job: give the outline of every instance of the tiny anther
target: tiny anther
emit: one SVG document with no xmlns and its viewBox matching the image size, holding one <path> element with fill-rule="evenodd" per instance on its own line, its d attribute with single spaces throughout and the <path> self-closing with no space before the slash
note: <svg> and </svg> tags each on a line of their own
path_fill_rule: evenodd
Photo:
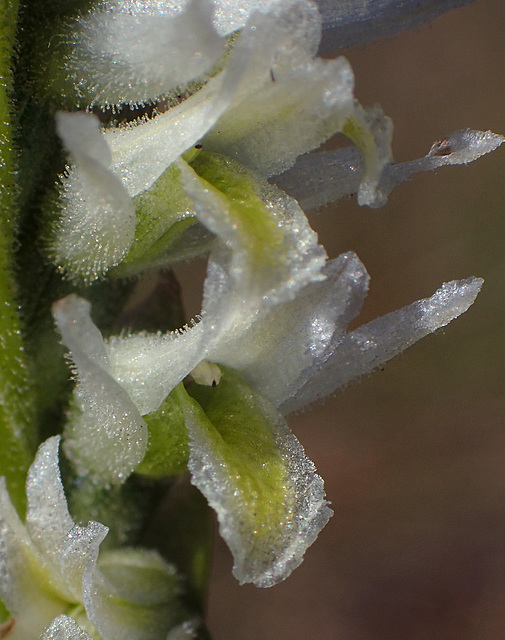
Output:
<svg viewBox="0 0 505 640">
<path fill-rule="evenodd" d="M 438 141 L 433 144 L 427 156 L 449 156 L 452 152 L 451 144 L 447 138 Z"/>
</svg>

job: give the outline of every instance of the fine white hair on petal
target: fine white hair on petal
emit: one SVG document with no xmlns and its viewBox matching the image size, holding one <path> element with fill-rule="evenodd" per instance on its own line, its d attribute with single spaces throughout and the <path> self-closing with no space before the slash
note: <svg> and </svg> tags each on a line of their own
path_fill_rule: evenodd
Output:
<svg viewBox="0 0 505 640">
<path fill-rule="evenodd" d="M 78 626 L 74 619 L 66 615 L 63 614 L 56 617 L 40 636 L 38 640 L 92 640 L 90 636 Z"/>
<path fill-rule="evenodd" d="M 65 449 L 81 473 L 90 473 L 96 480 L 104 483 L 113 482 L 123 482 L 143 459 L 147 446 L 147 428 L 136 406 L 127 393 L 111 373 L 102 337 L 90 318 L 90 304 L 77 296 L 71 295 L 53 304 L 53 314 L 63 342 L 70 350 L 70 356 L 76 367 L 78 383 L 76 395 L 78 409 L 73 413 L 65 435 Z"/>
<path fill-rule="evenodd" d="M 466 311 L 472 305 L 482 286 L 483 279 L 472 277 L 465 280 L 455 281 L 444 284 L 434 295 L 372 321 L 347 334 L 322 366 L 308 380 L 295 397 L 283 403 L 281 409 L 285 414 L 299 409 L 330 394 L 353 379 L 367 373 L 396 356 L 423 337 L 446 325 Z"/>
<path fill-rule="evenodd" d="M 210 0 L 190 0 L 181 11 L 163 4 L 148 3 L 144 5 L 125 3 L 102 4 L 78 20 L 74 46 L 70 57 L 66 64 L 67 72 L 77 89 L 90 96 L 90 103 L 104 106 L 125 103 L 139 104 L 166 96 L 171 91 L 205 75 L 224 52 L 224 40 L 216 31 L 212 22 L 213 6 Z"/>
<path fill-rule="evenodd" d="M 273 16 L 260 14 L 244 28 L 235 42 L 223 71 L 210 79 L 208 83 L 182 103 L 151 119 L 126 126 L 105 130 L 105 136 L 113 155 L 113 170 L 121 178 L 126 189 L 132 197 L 151 187 L 169 166 L 207 134 L 226 111 L 250 96 L 259 88 L 263 86 L 277 57 L 282 51 L 282 36 L 286 36 L 284 22 L 281 17 L 276 20 Z"/>
<path fill-rule="evenodd" d="M 120 179 L 109 166 L 111 161 L 111 153 L 95 116 L 78 113 L 57 113 L 57 130 L 65 145 L 71 153 L 74 163 L 61 178 L 62 186 L 60 198 L 61 215 L 54 228 L 50 252 L 57 264 L 72 277 L 79 277 L 92 281 L 119 262 L 131 246 L 135 235 L 136 217 L 133 203 Z"/>
<path fill-rule="evenodd" d="M 178 331 L 164 335 L 135 334 L 110 338 L 107 344 L 111 370 L 114 377 L 128 393 L 141 415 L 145 415 L 157 410 L 168 395 L 206 356 L 206 336 L 203 321 L 185 327 Z"/>
<path fill-rule="evenodd" d="M 317 152 L 300 157 L 292 168 L 281 175 L 276 177 L 274 181 L 278 186 L 297 199 L 304 210 L 312 210 L 358 191 L 364 170 L 362 155 L 355 146 L 326 152 Z M 496 149 L 504 142 L 505 138 L 498 134 L 466 129 L 454 132 L 434 144 L 426 156 L 416 160 L 386 166 L 382 173 L 377 190 L 379 198 L 368 205 L 373 207 L 382 206 L 393 189 L 403 182 L 409 180 L 416 172 L 431 171 L 443 166 L 462 164 L 467 164 Z"/>
<path fill-rule="evenodd" d="M 90 160 L 99 163 L 105 168 L 110 167 L 112 160 L 111 152 L 100 129 L 100 123 L 97 117 L 83 112 L 68 112 L 60 111 L 55 114 L 56 131 L 67 151 L 71 153 L 77 158 L 84 156 Z"/>
<path fill-rule="evenodd" d="M 221 239 L 214 246 L 208 265 L 201 322 L 175 333 L 162 336 L 142 334 L 113 338 L 109 341 L 107 347 L 112 375 L 128 393 L 142 415 L 157 409 L 172 389 L 204 359 L 214 360 L 225 344 L 240 344 L 243 333 L 268 309 L 296 299 L 297 293 L 310 283 L 326 280 L 323 271 L 326 255 L 297 203 L 275 187 L 258 181 L 258 201 L 264 203 L 266 217 L 274 221 L 281 240 L 281 245 L 265 269 L 256 263 L 247 248 L 247 240 L 240 236 L 239 226 L 230 217 L 228 201 L 215 192 L 211 192 L 189 166 L 181 162 L 180 166 L 183 183 L 188 193 L 194 200 L 200 221 Z"/>
</svg>

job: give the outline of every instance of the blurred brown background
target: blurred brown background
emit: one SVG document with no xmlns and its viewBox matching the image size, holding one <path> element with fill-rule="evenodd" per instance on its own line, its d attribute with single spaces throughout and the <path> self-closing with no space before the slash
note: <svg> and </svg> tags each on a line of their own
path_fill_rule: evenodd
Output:
<svg viewBox="0 0 505 640">
<path fill-rule="evenodd" d="M 286 582 L 267 591 L 237 584 L 231 574 L 231 558 L 221 539 L 217 539 L 209 608 L 209 626 L 215 640 L 307 640 L 505 640 L 505 148 L 467 167 L 440 169 L 437 175 L 422 174 L 393 193 L 387 206 L 377 211 L 359 208 L 352 199 L 324 210 L 311 218 L 331 258 L 352 248 L 371 274 L 371 290 L 361 318 L 364 322 L 433 293 L 443 281 L 477 275 L 487 279 L 483 290 L 472 310 L 444 330 L 428 338 L 379 371 L 290 422 L 324 480 L 335 514 L 300 566 Z M 505 0 L 477 0 L 473 5 L 448 14 L 417 31 L 405 33 L 390 40 L 345 52 L 356 74 L 356 95 L 365 106 L 379 102 L 395 124 L 394 152 L 397 162 L 425 155 L 433 142 L 454 130 L 468 127 L 505 133 Z"/>
</svg>

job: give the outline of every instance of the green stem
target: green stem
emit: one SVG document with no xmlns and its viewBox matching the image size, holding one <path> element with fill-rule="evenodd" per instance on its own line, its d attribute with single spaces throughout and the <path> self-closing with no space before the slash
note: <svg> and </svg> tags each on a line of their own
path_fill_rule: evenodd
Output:
<svg viewBox="0 0 505 640">
<path fill-rule="evenodd" d="M 12 499 L 17 508 L 22 512 L 25 505 L 24 485 L 26 473 L 32 458 L 32 441 L 30 411 L 31 398 L 28 387 L 28 378 L 23 349 L 19 311 L 15 295 L 16 290 L 13 269 L 13 249 L 16 230 L 15 199 L 15 168 L 11 119 L 10 92 L 12 84 L 11 63 L 16 31 L 19 4 L 17 0 L 0 0 L 0 310 L 0 475 L 6 475 Z"/>
</svg>

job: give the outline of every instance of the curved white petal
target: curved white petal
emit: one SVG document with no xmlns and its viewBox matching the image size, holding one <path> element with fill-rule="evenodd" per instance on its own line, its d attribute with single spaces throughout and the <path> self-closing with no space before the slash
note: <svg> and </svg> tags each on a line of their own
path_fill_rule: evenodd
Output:
<svg viewBox="0 0 505 640">
<path fill-rule="evenodd" d="M 270 71 L 276 60 L 287 52 L 283 49 L 284 41 L 288 34 L 286 12 L 278 16 L 257 14 L 244 28 L 233 47 L 224 70 L 212 79 L 203 87 L 180 104 L 148 121 L 105 131 L 105 136 L 112 151 L 114 172 L 120 176 L 130 195 L 134 196 L 149 188 L 178 157 L 205 136 L 227 110 L 252 95 L 270 76 Z"/>
<path fill-rule="evenodd" d="M 63 583 L 60 576 L 54 577 L 44 562 L 43 557 L 31 540 L 10 499 L 4 478 L 0 478 L 0 598 L 9 611 L 15 623 L 8 635 L 14 640 L 24 640 L 38 635 L 43 628 L 49 624 L 51 620 L 63 610 L 65 603 L 63 599 L 65 595 Z M 51 590 L 51 579 L 58 584 L 58 591 L 55 586 Z"/>
<path fill-rule="evenodd" d="M 323 481 L 316 473 L 314 465 L 306 456 L 300 444 L 276 409 L 228 371 L 221 383 L 210 391 L 218 396 L 205 403 L 205 415 L 199 405 L 181 394 L 182 404 L 190 437 L 190 459 L 188 465 L 192 475 L 192 481 L 204 495 L 217 514 L 220 525 L 220 532 L 229 547 L 234 559 L 233 573 L 240 583 L 251 582 L 260 587 L 270 587 L 285 579 L 301 563 L 304 554 L 332 515 L 325 498 Z"/>
<path fill-rule="evenodd" d="M 28 504 L 26 525 L 22 524 L 8 496 L 4 478 L 0 479 L 0 587 L 0 596 L 15 621 L 9 636 L 16 640 L 37 637 L 53 618 L 64 611 L 70 603 L 79 603 L 82 599 L 82 581 L 84 570 L 95 571 L 99 545 L 107 533 L 107 528 L 97 523 L 91 523 L 85 527 L 76 527 L 69 514 L 59 471 L 58 458 L 59 437 L 55 436 L 42 443 L 30 468 L 26 484 Z"/>
<path fill-rule="evenodd" d="M 69 513 L 66 499 L 60 475 L 58 456 L 60 437 L 52 437 L 40 445 L 34 461 L 29 470 L 26 486 L 27 501 L 26 528 L 29 535 L 39 551 L 54 562 L 56 562 L 63 545 L 74 525 L 73 521 Z"/>
<path fill-rule="evenodd" d="M 85 575 L 96 575 L 96 567 L 100 546 L 107 535 L 108 528 L 102 524 L 90 521 L 86 527 L 77 525 L 73 526 L 59 552 L 59 563 L 61 572 L 73 595 L 72 602 L 84 602 L 83 580 Z"/>
<path fill-rule="evenodd" d="M 353 93 L 354 79 L 349 63 L 343 57 L 336 60 L 306 59 L 304 65 L 297 68 L 291 68 L 286 72 L 279 71 L 274 67 L 262 88 L 225 113 L 203 140 L 203 148 L 230 156 L 265 177 L 282 173 L 294 164 L 297 157 L 318 147 L 336 132 L 341 130 L 354 109 Z"/>
<path fill-rule="evenodd" d="M 211 68 L 224 51 L 224 40 L 216 31 L 212 22 L 212 3 L 208 0 L 191 0 L 182 9 L 174 3 L 103 3 L 86 15 L 78 19 L 73 38 L 72 52 L 66 62 L 66 73 L 78 91 L 89 97 L 91 105 L 115 105 L 121 103 L 139 104 L 165 96 L 172 90 L 204 76 Z"/>
<path fill-rule="evenodd" d="M 321 43 L 321 51 L 329 51 L 363 44 L 366 42 L 393 35 L 399 31 L 416 28 L 424 23 L 432 20 L 445 11 L 467 4 L 473 0 L 404 0 L 400 2 L 393 0 L 316 0 L 322 15 L 323 23 L 323 39 Z"/>
<path fill-rule="evenodd" d="M 223 338 L 228 328 L 236 332 L 241 331 L 243 322 L 251 323 L 250 313 L 256 314 L 264 307 L 275 305 L 294 298 L 298 291 L 310 282 L 324 280 L 321 272 L 326 259 L 326 253 L 297 203 L 275 187 L 259 180 L 256 184 L 258 208 L 255 225 L 241 224 L 240 212 L 235 213 L 233 198 L 227 199 L 204 183 L 190 170 L 181 164 L 181 179 L 188 195 L 194 200 L 197 215 L 201 222 L 222 241 L 222 246 L 216 246 L 210 258 L 204 293 L 203 311 L 204 321 L 216 327 Z M 213 281 L 215 273 L 219 273 L 216 286 Z"/>
<path fill-rule="evenodd" d="M 60 197 L 61 215 L 55 226 L 50 251 L 56 263 L 72 277 L 79 276 L 91 282 L 120 261 L 127 252 L 134 239 L 136 220 L 133 203 L 120 179 L 110 167 L 111 153 L 101 131 L 96 117 L 82 113 L 60 113 L 56 115 L 58 133 L 73 157 L 74 164 L 62 178 L 62 187 Z"/>
<path fill-rule="evenodd" d="M 65 448 L 81 473 L 89 473 L 99 482 L 123 482 L 141 461 L 147 448 L 147 428 L 137 408 L 127 393 L 111 373 L 102 337 L 90 318 L 90 304 L 73 294 L 53 304 L 53 314 L 63 342 L 70 350 L 72 359 L 76 366 L 78 382 L 77 393 L 78 409 L 73 413 L 65 435 Z"/>
<path fill-rule="evenodd" d="M 157 335 L 141 334 L 111 338 L 107 344 L 112 374 L 135 404 L 141 414 L 145 415 L 158 409 L 168 395 L 206 356 L 204 327 L 202 322 L 166 335 Z"/>
<path fill-rule="evenodd" d="M 292 168 L 276 178 L 275 183 L 298 201 L 304 210 L 312 210 L 351 194 L 357 193 L 364 171 L 362 155 L 356 147 L 348 147 L 334 151 L 317 152 L 300 157 Z M 469 163 L 498 148 L 504 142 L 504 137 L 494 133 L 467 129 L 454 132 L 435 144 L 425 157 L 416 160 L 385 166 L 376 191 L 381 195 L 368 206 L 382 206 L 393 189 L 403 182 L 409 180 L 416 172 L 431 171 L 443 166 Z"/>
<path fill-rule="evenodd" d="M 245 379 L 252 387 L 277 407 L 296 395 L 297 391 L 318 368 L 323 366 L 328 356 L 343 337 L 349 323 L 359 313 L 368 288 L 368 275 L 364 267 L 355 254 L 348 253 L 328 262 L 323 271 L 327 280 L 306 286 L 294 300 L 274 308 L 256 322 L 236 341 L 224 341 L 212 355 L 216 362 L 233 368 L 241 372 Z"/>
<path fill-rule="evenodd" d="M 180 162 L 181 178 L 188 194 L 194 201 L 198 217 L 205 226 L 219 237 L 209 259 L 201 321 L 196 325 L 165 336 L 144 334 L 118 337 L 109 340 L 108 349 L 112 374 L 125 390 L 143 415 L 157 409 L 172 389 L 204 359 L 214 360 L 227 343 L 239 349 L 243 334 L 271 308 L 292 300 L 307 284 L 324 280 L 323 268 L 327 257 L 297 203 L 268 183 L 252 182 L 257 189 L 254 225 L 243 224 L 234 202 L 202 180 L 186 164 Z M 271 236 L 275 242 L 266 242 Z M 254 180 L 247 175 L 246 180 Z"/>
<path fill-rule="evenodd" d="M 140 549 L 123 549 L 105 553 L 100 558 L 98 570 L 90 566 L 83 579 L 83 599 L 87 616 L 105 640 L 158 640 L 164 638 L 177 621 L 180 614 L 179 604 L 177 598 L 180 592 L 176 572 L 173 566 L 168 564 L 157 552 Z"/>
</svg>

